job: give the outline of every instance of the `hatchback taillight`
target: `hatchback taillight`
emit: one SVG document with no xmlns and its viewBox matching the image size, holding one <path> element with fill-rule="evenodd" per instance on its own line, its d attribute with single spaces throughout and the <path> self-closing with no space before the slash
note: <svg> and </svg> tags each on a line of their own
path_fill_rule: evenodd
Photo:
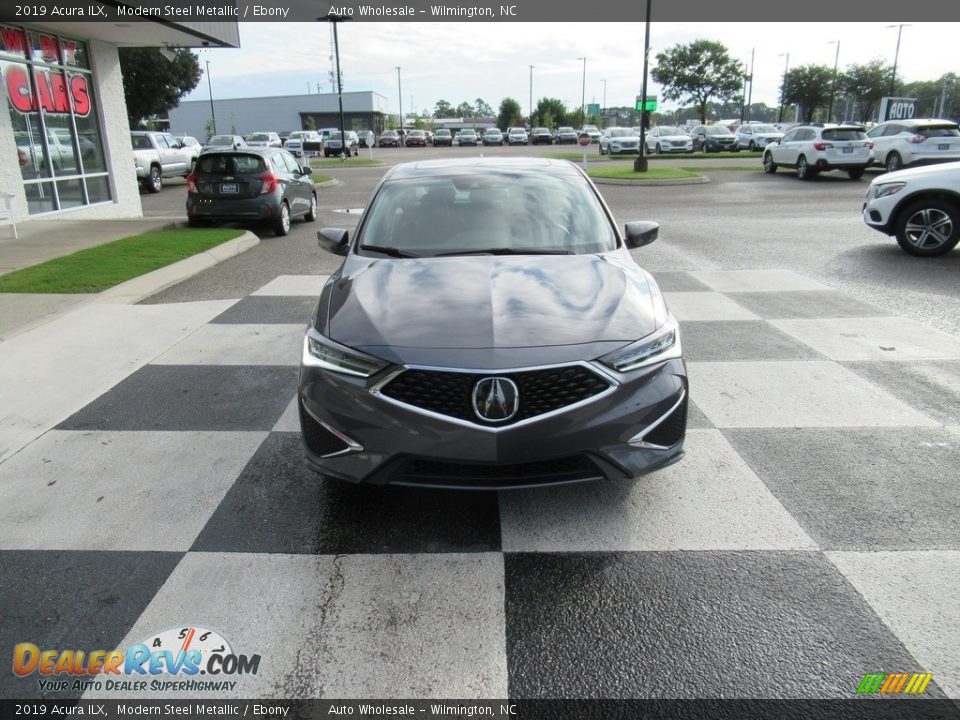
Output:
<svg viewBox="0 0 960 720">
<path fill-rule="evenodd" d="M 918 144 L 923 142 L 928 138 L 921 134 L 916 134 L 911 136 L 908 140 L 909 143 Z"/>
<path fill-rule="evenodd" d="M 825 142 L 814 142 L 814 148 L 818 151 L 822 151 L 834 147 L 833 144 Z"/>
<path fill-rule="evenodd" d="M 196 183 L 196 175 L 192 173 L 187 176 L 186 181 L 187 190 L 188 194 L 198 194 L 198 189 Z"/>
<path fill-rule="evenodd" d="M 260 194 L 267 194 L 272 192 L 277 189 L 278 181 L 277 176 L 272 173 L 263 174 L 260 179 L 262 183 Z"/>
</svg>

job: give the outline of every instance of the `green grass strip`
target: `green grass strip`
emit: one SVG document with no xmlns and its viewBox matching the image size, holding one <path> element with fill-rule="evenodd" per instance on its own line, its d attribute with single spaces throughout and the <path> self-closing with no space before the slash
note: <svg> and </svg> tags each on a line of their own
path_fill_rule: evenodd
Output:
<svg viewBox="0 0 960 720">
<path fill-rule="evenodd" d="M 312 169 L 321 168 L 354 167 L 370 167 L 384 165 L 385 163 L 380 160 L 361 157 L 350 157 L 342 160 L 338 158 L 311 158 L 309 164 Z M 319 183 L 318 176 L 311 176 L 314 181 Z"/>
<path fill-rule="evenodd" d="M 131 279 L 207 250 L 242 235 L 244 230 L 232 228 L 191 229 L 180 228 L 162 230 L 124 238 L 80 251 L 0 276 L 0 293 L 96 293 Z"/>
<path fill-rule="evenodd" d="M 659 168 L 650 167 L 646 173 L 638 173 L 633 170 L 632 164 L 602 167 L 588 167 L 587 173 L 590 177 L 599 178 L 633 180 L 659 180 L 690 179 L 700 177 L 697 173 L 682 169 L 669 167 Z"/>
</svg>

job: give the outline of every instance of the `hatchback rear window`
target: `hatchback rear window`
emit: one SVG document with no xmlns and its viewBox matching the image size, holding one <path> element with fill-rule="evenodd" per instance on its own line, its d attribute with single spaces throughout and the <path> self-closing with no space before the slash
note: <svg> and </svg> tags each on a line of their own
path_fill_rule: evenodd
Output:
<svg viewBox="0 0 960 720">
<path fill-rule="evenodd" d="M 928 137 L 955 137 L 960 136 L 960 132 L 957 125 L 949 125 L 921 126 L 911 129 L 911 132 Z"/>
<path fill-rule="evenodd" d="M 261 157 L 254 155 L 202 154 L 198 164 L 200 173 L 231 175 L 237 175 L 265 172 L 265 166 Z"/>
<path fill-rule="evenodd" d="M 821 135 L 824 140 L 846 141 L 865 140 L 868 138 L 862 130 L 843 128 L 838 129 L 825 129 Z"/>
</svg>

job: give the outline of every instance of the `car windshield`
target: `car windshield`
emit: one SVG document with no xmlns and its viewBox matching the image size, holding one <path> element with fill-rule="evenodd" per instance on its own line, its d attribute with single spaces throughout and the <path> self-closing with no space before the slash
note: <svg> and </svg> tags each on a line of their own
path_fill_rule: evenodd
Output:
<svg viewBox="0 0 960 720">
<path fill-rule="evenodd" d="M 448 136 L 450 135 L 450 131 L 445 129 L 440 129 L 435 132 L 436 137 L 437 136 Z"/>
<path fill-rule="evenodd" d="M 586 131 L 597 131 L 598 129 L 596 125 L 585 125 L 583 129 Z"/>
<path fill-rule="evenodd" d="M 825 129 L 822 134 L 822 138 L 825 140 L 844 141 L 861 140 L 866 140 L 866 134 L 861 130 L 854 128 L 837 128 L 835 129 Z"/>
<path fill-rule="evenodd" d="M 917 134 L 926 137 L 955 137 L 960 136 L 960 132 L 957 125 L 951 125 L 944 124 L 942 125 L 935 125 L 919 126 L 911 131 Z"/>
<path fill-rule="evenodd" d="M 706 134 L 711 135 L 729 135 L 730 131 L 726 127 L 722 126 L 718 126 L 706 126 L 704 129 Z"/>
<path fill-rule="evenodd" d="M 623 128 L 613 128 L 608 131 L 608 137 L 634 137 L 634 133 L 630 130 Z"/>
<path fill-rule="evenodd" d="M 449 177 L 428 176 L 386 182 L 374 198 L 360 233 L 360 247 L 387 248 L 417 256 L 434 256 L 466 253 L 523 254 L 585 254 L 614 250 L 616 243 L 612 228 L 589 184 L 578 174 L 504 173 L 479 173 Z"/>
<path fill-rule="evenodd" d="M 250 141 L 268 141 L 270 136 L 266 133 L 253 133 L 249 138 Z"/>
<path fill-rule="evenodd" d="M 496 129 L 486 129 L 485 134 L 491 135 L 500 134 L 500 131 Z"/>
<path fill-rule="evenodd" d="M 574 131 L 575 130 L 571 127 L 566 127 L 566 126 L 558 128 L 558 133 L 573 133 Z"/>
<path fill-rule="evenodd" d="M 424 131 L 420 130 L 413 130 L 408 133 L 410 137 L 418 137 L 423 136 L 425 135 Z"/>
<path fill-rule="evenodd" d="M 466 135 L 475 135 L 475 131 L 471 130 L 464 130 L 459 134 Z"/>
<path fill-rule="evenodd" d="M 774 126 L 770 125 L 751 125 L 752 131 L 755 133 L 777 133 L 779 132 Z"/>
<path fill-rule="evenodd" d="M 229 175 L 257 174 L 265 172 L 264 159 L 257 155 L 209 153 L 201 155 L 197 167 L 197 171 L 202 174 Z"/>
<path fill-rule="evenodd" d="M 550 132 L 547 128 L 539 127 L 533 129 L 533 133 L 536 134 L 547 134 Z"/>
<path fill-rule="evenodd" d="M 684 133 L 678 127 L 666 126 L 660 126 L 659 129 L 659 136 L 683 135 Z"/>
<path fill-rule="evenodd" d="M 233 136 L 221 135 L 216 135 L 211 138 L 208 144 L 216 146 L 229 146 L 233 144 L 234 140 Z"/>
<path fill-rule="evenodd" d="M 382 136 L 389 137 L 395 137 L 398 135 L 397 131 L 389 130 L 382 133 Z"/>
</svg>

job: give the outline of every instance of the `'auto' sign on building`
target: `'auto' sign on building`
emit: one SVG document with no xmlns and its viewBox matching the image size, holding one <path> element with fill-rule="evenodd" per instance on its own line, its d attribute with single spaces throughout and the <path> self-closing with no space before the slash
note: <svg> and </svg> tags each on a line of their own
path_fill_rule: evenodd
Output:
<svg viewBox="0 0 960 720">
<path fill-rule="evenodd" d="M 911 119 L 915 117 L 917 109 L 918 100 L 914 98 L 883 97 L 880 104 L 878 122 L 882 122 L 890 120 L 896 120 Z"/>
</svg>

